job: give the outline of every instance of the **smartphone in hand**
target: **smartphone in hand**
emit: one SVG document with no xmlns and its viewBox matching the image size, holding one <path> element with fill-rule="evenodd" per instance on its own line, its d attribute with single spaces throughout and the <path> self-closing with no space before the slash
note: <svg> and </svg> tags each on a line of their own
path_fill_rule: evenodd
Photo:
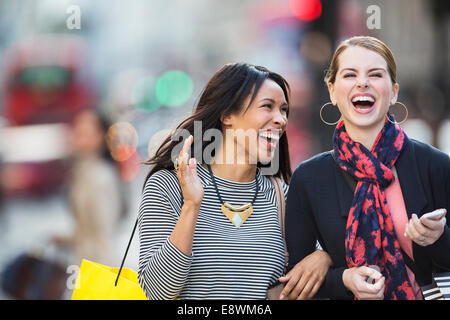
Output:
<svg viewBox="0 0 450 320">
<path fill-rule="evenodd" d="M 420 219 L 425 218 L 433 220 L 438 220 L 442 218 L 446 213 L 446 209 L 438 209 L 431 212 L 427 213 L 420 217 L 422 218 Z"/>
</svg>

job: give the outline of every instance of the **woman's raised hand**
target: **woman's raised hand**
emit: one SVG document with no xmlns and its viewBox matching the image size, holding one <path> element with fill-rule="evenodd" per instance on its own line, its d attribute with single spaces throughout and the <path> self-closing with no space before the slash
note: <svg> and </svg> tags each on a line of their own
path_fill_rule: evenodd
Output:
<svg viewBox="0 0 450 320">
<path fill-rule="evenodd" d="M 195 158 L 190 158 L 188 152 L 189 151 L 193 141 L 193 137 L 191 134 L 185 141 L 182 149 L 180 152 L 178 159 L 178 164 L 177 175 L 182 191 L 184 202 L 185 204 L 189 204 L 198 207 L 200 206 L 203 198 L 204 190 L 201 182 L 198 176 L 197 171 L 197 163 Z"/>
</svg>

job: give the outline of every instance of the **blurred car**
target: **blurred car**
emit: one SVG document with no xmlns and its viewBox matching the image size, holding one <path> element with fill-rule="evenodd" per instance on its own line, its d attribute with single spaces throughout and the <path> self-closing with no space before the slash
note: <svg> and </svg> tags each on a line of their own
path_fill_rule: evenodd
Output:
<svg viewBox="0 0 450 320">
<path fill-rule="evenodd" d="M 2 82 L 3 95 L 2 112 L 5 124 L 1 130 L 0 139 L 0 154 L 2 164 L 0 168 L 0 187 L 5 196 L 17 195 L 46 194 L 57 190 L 63 185 L 66 175 L 68 150 L 67 145 L 70 122 L 74 115 L 82 109 L 91 108 L 95 105 L 95 96 L 88 79 L 82 78 L 87 48 L 85 42 L 80 38 L 61 35 L 42 35 L 16 43 L 7 50 L 4 56 L 2 68 L 4 72 Z"/>
</svg>

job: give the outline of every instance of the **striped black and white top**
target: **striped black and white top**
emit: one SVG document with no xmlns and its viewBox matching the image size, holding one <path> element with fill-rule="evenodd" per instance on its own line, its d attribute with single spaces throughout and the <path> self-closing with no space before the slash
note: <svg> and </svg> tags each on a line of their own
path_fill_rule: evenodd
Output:
<svg viewBox="0 0 450 320">
<path fill-rule="evenodd" d="M 209 173 L 205 168 L 199 165 L 198 174 L 204 188 L 204 196 L 199 212 L 194 236 L 192 252 L 190 256 L 184 254 L 168 240 L 179 217 L 182 205 L 182 195 L 178 180 L 174 171 L 161 170 L 152 175 L 145 185 L 143 196 L 139 209 L 139 233 L 140 245 L 138 279 L 141 286 L 149 299 L 265 299 L 267 288 L 276 283 L 283 272 L 284 260 L 283 240 L 279 223 L 275 190 L 270 180 L 258 172 L 256 177 L 259 185 L 259 191 L 253 206 L 254 212 L 240 228 L 236 228 L 221 211 L 221 206 Z M 235 205 L 251 202 L 254 196 L 256 181 L 242 183 L 215 177 L 216 183 L 223 200 Z M 284 192 L 286 197 L 288 186 L 284 184 Z"/>
</svg>

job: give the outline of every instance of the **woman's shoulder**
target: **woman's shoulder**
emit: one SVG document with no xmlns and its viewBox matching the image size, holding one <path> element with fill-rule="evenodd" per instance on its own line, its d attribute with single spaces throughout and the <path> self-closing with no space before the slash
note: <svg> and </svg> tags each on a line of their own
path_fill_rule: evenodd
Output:
<svg viewBox="0 0 450 320">
<path fill-rule="evenodd" d="M 175 171 L 166 169 L 161 169 L 154 173 L 149 177 L 145 183 L 144 190 L 144 194 L 150 192 L 158 191 L 170 194 L 178 194 L 181 190 L 177 176 Z"/>
<path fill-rule="evenodd" d="M 327 173 L 325 169 L 328 168 L 332 168 L 334 161 L 332 156 L 331 151 L 326 151 L 313 156 L 310 158 L 300 163 L 294 171 L 292 178 L 292 180 L 300 178 L 313 178 L 318 175 Z"/>
<path fill-rule="evenodd" d="M 286 198 L 289 189 L 289 185 L 281 178 L 279 178 L 275 176 L 271 176 L 261 175 L 262 179 L 263 179 L 262 190 L 265 191 L 271 190 L 271 191 L 275 192 L 275 186 L 272 178 L 279 179 L 282 189 Z"/>
<path fill-rule="evenodd" d="M 443 169 L 450 172 L 450 159 L 449 155 L 434 147 L 428 144 L 414 139 L 410 139 L 410 147 L 413 151 L 416 158 L 417 162 L 420 166 L 428 167 L 430 169 Z"/>
<path fill-rule="evenodd" d="M 144 204 L 149 201 L 157 204 L 158 205 L 169 205 L 173 212 L 179 215 L 183 201 L 182 196 L 182 192 L 175 170 L 161 169 L 151 175 L 147 180 L 144 187 L 142 202 Z"/>
<path fill-rule="evenodd" d="M 449 161 L 449 155 L 431 145 L 414 139 L 410 139 L 410 142 L 413 147 L 417 157 L 422 157 L 430 159 L 434 159 L 440 161 Z"/>
</svg>

